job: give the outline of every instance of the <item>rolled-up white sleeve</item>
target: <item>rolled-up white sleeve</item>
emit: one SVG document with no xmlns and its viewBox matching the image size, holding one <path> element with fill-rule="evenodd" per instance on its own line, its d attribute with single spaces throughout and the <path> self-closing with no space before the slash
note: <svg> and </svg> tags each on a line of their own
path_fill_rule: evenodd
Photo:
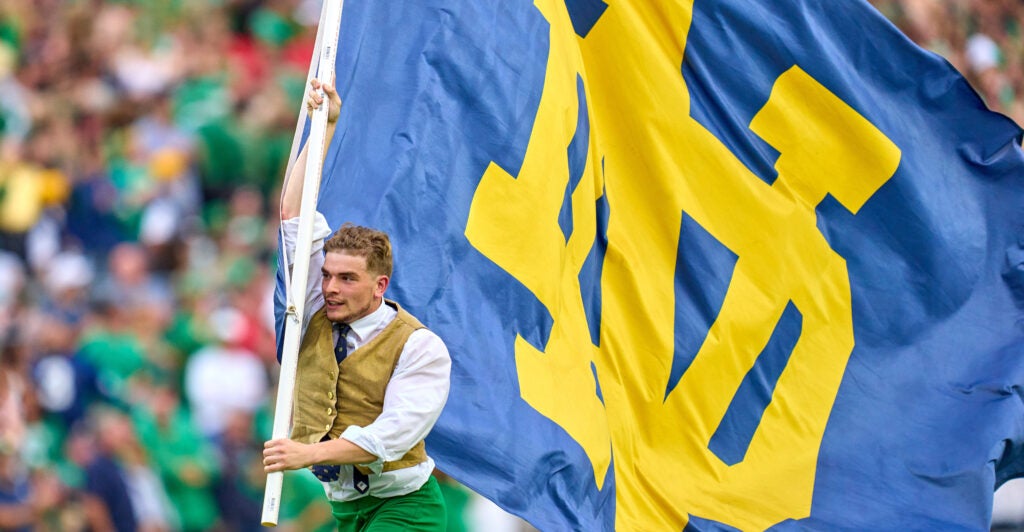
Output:
<svg viewBox="0 0 1024 532">
<path fill-rule="evenodd" d="M 325 240 L 330 236 L 332 232 L 325 218 L 320 212 L 316 212 L 313 227 L 313 240 L 310 255 L 306 289 L 304 327 L 308 322 L 310 317 L 323 306 L 323 300 L 321 282 L 322 274 L 321 270 L 324 262 L 323 248 Z M 281 221 L 281 230 L 284 253 L 289 271 L 293 267 L 298 228 L 298 217 Z"/>
<path fill-rule="evenodd" d="M 438 336 L 427 329 L 420 329 L 412 333 L 404 347 L 395 370 L 386 389 L 382 413 L 374 422 L 364 427 L 349 426 L 341 436 L 377 457 L 377 461 L 366 465 L 376 473 L 380 473 L 384 462 L 398 460 L 429 433 L 443 410 L 449 393 L 451 360 L 447 348 Z"/>
</svg>

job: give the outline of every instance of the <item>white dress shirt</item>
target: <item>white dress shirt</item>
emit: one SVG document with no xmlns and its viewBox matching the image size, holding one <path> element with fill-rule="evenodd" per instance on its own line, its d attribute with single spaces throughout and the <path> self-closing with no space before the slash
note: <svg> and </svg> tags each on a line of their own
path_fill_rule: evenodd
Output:
<svg viewBox="0 0 1024 532">
<path fill-rule="evenodd" d="M 447 348 L 439 337 L 428 329 L 420 329 L 413 332 L 406 343 L 385 392 L 383 410 L 376 420 L 364 427 L 350 426 L 340 436 L 379 458 L 375 463 L 363 464 L 371 469 L 370 488 L 366 494 L 360 494 L 353 486 L 353 466 L 342 466 L 339 481 L 323 483 L 328 497 L 336 501 L 352 500 L 368 495 L 379 497 L 392 497 L 416 491 L 427 481 L 434 468 L 434 461 L 428 456 L 426 461 L 415 466 L 382 473 L 383 462 L 397 460 L 428 434 L 442 411 L 449 391 L 450 358 Z M 324 262 L 323 242 L 332 233 L 324 217 L 318 211 L 314 224 L 313 241 L 307 287 L 304 329 L 310 317 L 324 305 L 321 283 L 321 268 Z M 348 353 L 352 353 L 376 337 L 398 314 L 393 308 L 382 303 L 375 311 L 349 324 L 351 328 L 346 337 Z M 298 218 L 282 221 L 283 242 L 289 259 L 294 254 Z"/>
</svg>

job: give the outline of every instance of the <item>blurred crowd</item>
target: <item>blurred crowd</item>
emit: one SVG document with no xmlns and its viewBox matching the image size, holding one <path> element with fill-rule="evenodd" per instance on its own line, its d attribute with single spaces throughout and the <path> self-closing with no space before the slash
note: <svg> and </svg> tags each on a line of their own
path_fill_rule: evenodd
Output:
<svg viewBox="0 0 1024 532">
<path fill-rule="evenodd" d="M 278 187 L 288 155 L 320 10 L 319 0 L 3 0 L 0 4 L 0 530 L 257 530 L 265 481 L 259 455 L 269 435 L 277 370 L 271 298 L 276 239 Z M 1023 4 L 1018 0 L 874 0 L 874 4 L 914 40 L 948 58 L 972 82 L 990 106 L 1024 124 Z M 330 515 L 319 484 L 307 471 L 287 474 L 281 528 L 300 530 L 330 529 Z M 455 515 L 472 503 L 472 495 L 441 475 Z"/>
<path fill-rule="evenodd" d="M 264 479 L 259 455 L 269 430 L 277 368 L 270 297 L 276 245 L 276 188 L 286 164 L 319 14 L 319 3 L 301 0 L 133 1 L 4 0 L 0 5 L 0 419 L 0 528 L 70 530 L 243 530 L 259 528 Z M 281 520 L 295 530 L 311 530 L 331 520 L 319 483 L 305 472 L 288 475 Z"/>
<path fill-rule="evenodd" d="M 1024 124 L 1024 3 L 1019 0 L 869 0 L 879 10 L 917 44 L 944 57 L 968 79 L 990 108 L 1010 117 L 1018 124 Z"/>
</svg>

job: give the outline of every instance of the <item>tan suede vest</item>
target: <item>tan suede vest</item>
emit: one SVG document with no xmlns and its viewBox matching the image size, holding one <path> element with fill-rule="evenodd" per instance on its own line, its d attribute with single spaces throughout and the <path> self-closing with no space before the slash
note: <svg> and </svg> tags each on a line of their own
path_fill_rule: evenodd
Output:
<svg viewBox="0 0 1024 532">
<path fill-rule="evenodd" d="M 407 340 L 414 331 L 425 327 L 418 320 L 393 301 L 385 300 L 386 304 L 396 309 L 398 314 L 375 338 L 352 352 L 339 364 L 335 361 L 332 325 L 322 308 L 312 316 L 300 346 L 296 376 L 291 439 L 307 444 L 321 441 L 326 434 L 332 439 L 338 438 L 349 425 L 365 426 L 373 422 L 382 412 L 385 391 Z M 383 470 L 388 471 L 413 466 L 426 460 L 424 441 L 419 441 L 398 461 L 384 463 Z M 356 466 L 366 474 L 368 469 Z"/>
</svg>

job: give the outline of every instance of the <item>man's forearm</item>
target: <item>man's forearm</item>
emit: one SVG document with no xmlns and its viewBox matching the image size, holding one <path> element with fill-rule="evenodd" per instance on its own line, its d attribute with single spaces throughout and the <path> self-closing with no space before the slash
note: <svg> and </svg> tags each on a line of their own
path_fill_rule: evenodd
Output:
<svg viewBox="0 0 1024 532">
<path fill-rule="evenodd" d="M 305 468 L 319 464 L 369 464 L 377 461 L 377 457 L 371 454 L 349 440 L 341 439 L 324 441 L 311 444 L 306 444 L 286 438 L 280 438 L 264 443 L 264 468 L 265 472 L 271 472 Z"/>
<path fill-rule="evenodd" d="M 298 217 L 300 212 L 305 173 L 307 163 L 309 146 L 308 142 L 300 151 L 285 183 L 285 190 L 282 196 L 281 209 L 281 220 Z M 329 122 L 326 129 L 323 154 L 326 158 L 327 149 L 330 145 L 336 128 L 336 122 Z"/>
<path fill-rule="evenodd" d="M 313 464 L 362 464 L 375 462 L 378 458 L 352 442 L 343 438 L 319 442 L 313 445 Z"/>
</svg>

